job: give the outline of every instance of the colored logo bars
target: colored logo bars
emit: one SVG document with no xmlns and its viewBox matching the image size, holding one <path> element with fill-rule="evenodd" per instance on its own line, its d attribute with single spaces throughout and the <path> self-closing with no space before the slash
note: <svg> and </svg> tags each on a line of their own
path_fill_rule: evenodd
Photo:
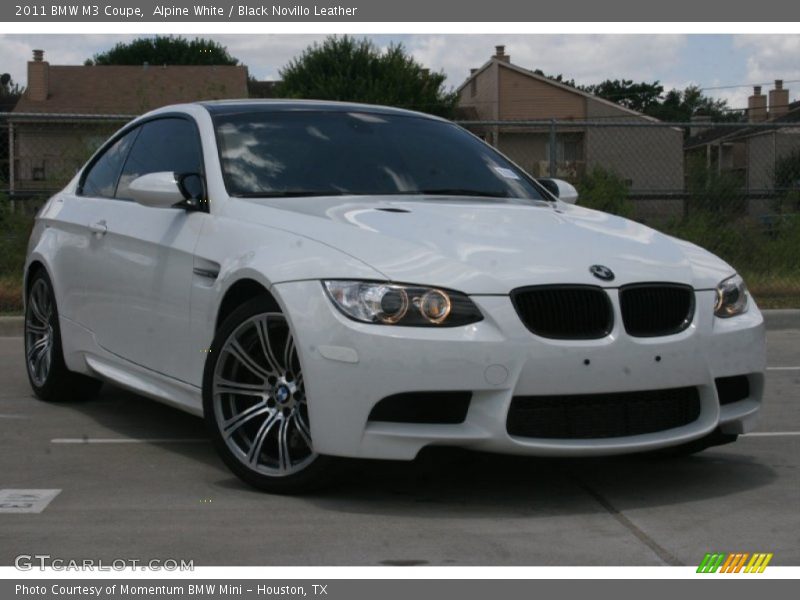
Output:
<svg viewBox="0 0 800 600">
<path fill-rule="evenodd" d="M 773 556 L 773 553 L 706 553 L 696 572 L 699 573 L 763 573 Z"/>
</svg>

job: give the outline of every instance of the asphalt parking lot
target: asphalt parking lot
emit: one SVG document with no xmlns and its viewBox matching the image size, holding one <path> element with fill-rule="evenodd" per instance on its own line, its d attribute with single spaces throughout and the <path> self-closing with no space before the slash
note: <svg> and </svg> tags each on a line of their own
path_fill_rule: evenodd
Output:
<svg viewBox="0 0 800 600">
<path fill-rule="evenodd" d="M 351 465 L 339 486 L 305 498 L 269 496 L 249 489 L 230 474 L 217 457 L 199 419 L 107 385 L 98 400 L 70 405 L 45 404 L 33 398 L 24 373 L 21 337 L 0 337 L 0 489 L 61 489 L 41 514 L 0 514 L 0 565 L 11 565 L 18 554 L 45 554 L 64 559 L 191 559 L 197 565 L 697 565 L 707 551 L 773 552 L 772 565 L 800 565 L 800 330 L 769 331 L 769 365 L 767 391 L 758 434 L 743 437 L 736 443 L 684 459 L 622 458 L 551 460 L 514 458 L 449 451 L 429 452 L 413 463 L 363 462 Z M 78 438 L 100 443 L 64 443 Z"/>
</svg>

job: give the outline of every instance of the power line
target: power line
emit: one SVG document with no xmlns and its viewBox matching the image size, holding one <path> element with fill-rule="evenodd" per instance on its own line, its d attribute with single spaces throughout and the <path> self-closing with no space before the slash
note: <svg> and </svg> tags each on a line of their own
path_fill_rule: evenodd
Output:
<svg viewBox="0 0 800 600">
<path fill-rule="evenodd" d="M 774 80 L 769 82 L 760 83 L 740 84 L 735 84 L 719 86 L 707 87 L 700 87 L 696 89 L 703 91 L 716 90 L 731 89 L 743 87 L 751 87 L 760 86 L 762 87 L 770 85 L 774 83 Z M 800 83 L 800 78 L 795 80 L 781 80 L 785 83 Z"/>
</svg>

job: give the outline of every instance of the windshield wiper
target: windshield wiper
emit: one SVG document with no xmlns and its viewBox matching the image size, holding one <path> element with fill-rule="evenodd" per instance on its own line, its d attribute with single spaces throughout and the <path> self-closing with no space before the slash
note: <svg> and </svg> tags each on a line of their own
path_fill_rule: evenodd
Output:
<svg viewBox="0 0 800 600">
<path fill-rule="evenodd" d="M 340 196 L 346 193 L 336 190 L 284 190 L 266 191 L 254 192 L 242 192 L 231 195 L 240 198 L 276 198 L 324 196 Z"/>
</svg>

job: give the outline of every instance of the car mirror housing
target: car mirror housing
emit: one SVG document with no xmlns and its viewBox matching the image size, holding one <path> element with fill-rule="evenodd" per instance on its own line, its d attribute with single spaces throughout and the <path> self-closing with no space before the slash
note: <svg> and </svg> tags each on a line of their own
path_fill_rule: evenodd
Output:
<svg viewBox="0 0 800 600">
<path fill-rule="evenodd" d="M 560 200 L 569 204 L 576 204 L 579 196 L 577 189 L 571 184 L 566 181 L 554 178 L 540 178 L 536 180 L 553 195 Z"/>
<path fill-rule="evenodd" d="M 185 197 L 180 188 L 174 173 L 170 172 L 156 172 L 143 175 L 135 179 L 129 184 L 128 193 L 133 200 L 142 205 L 155 208 L 169 208 L 185 201 Z"/>
</svg>

